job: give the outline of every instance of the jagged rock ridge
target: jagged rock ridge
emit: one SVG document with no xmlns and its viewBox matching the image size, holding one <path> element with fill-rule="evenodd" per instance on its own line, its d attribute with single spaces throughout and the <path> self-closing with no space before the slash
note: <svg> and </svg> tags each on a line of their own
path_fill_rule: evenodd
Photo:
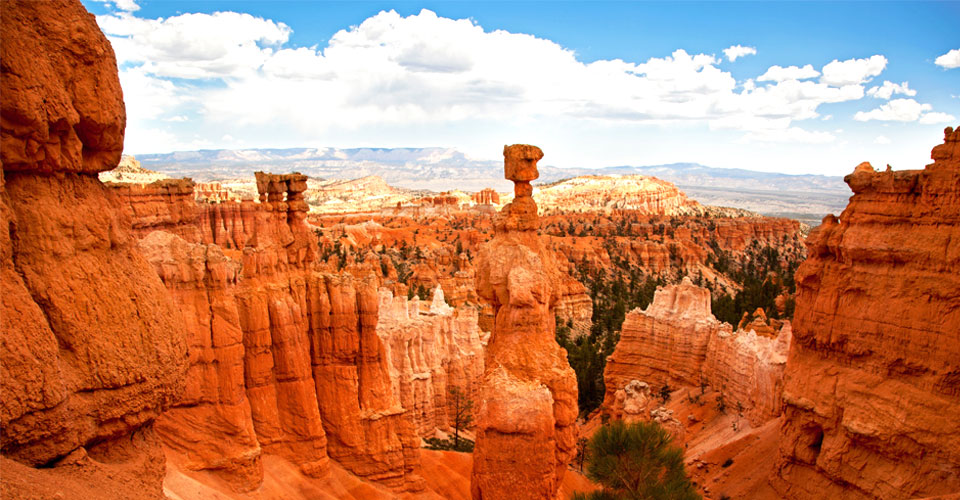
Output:
<svg viewBox="0 0 960 500">
<path fill-rule="evenodd" d="M 724 393 L 730 404 L 742 403 L 748 420 L 757 425 L 779 415 L 783 372 L 792 331 L 787 321 L 769 335 L 757 334 L 757 326 L 747 325 L 735 332 L 729 324 L 719 322 L 711 313 L 710 290 L 693 285 L 687 277 L 682 283 L 657 289 L 653 302 L 644 310 L 635 310 L 628 313 L 622 327 L 621 337 L 614 352 L 609 358 L 604 374 L 606 390 L 602 411 L 615 417 L 646 418 L 652 398 L 640 404 L 630 399 L 631 386 L 642 383 L 657 390 L 665 384 L 693 387 L 704 384 Z"/>
</svg>

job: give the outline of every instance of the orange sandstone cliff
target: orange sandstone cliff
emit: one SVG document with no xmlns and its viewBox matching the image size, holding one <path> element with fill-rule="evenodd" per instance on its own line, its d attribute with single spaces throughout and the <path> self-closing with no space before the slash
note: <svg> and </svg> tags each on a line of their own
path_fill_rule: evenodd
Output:
<svg viewBox="0 0 960 500">
<path fill-rule="evenodd" d="M 276 175 L 257 173 L 260 202 L 195 203 L 190 180 L 165 181 L 143 186 L 115 185 L 141 239 L 140 246 L 180 306 L 188 327 L 190 367 L 185 397 L 160 420 L 160 435 L 186 469 L 216 471 L 240 492 L 257 488 L 263 479 L 263 454 L 277 455 L 299 466 L 301 472 L 311 477 L 325 477 L 332 457 L 353 474 L 399 489 L 420 489 L 418 440 L 413 423 L 393 394 L 387 352 L 377 333 L 378 300 L 376 279 L 316 271 L 317 240 L 304 221 L 307 207 L 303 199 L 307 177 L 297 174 Z"/>
<path fill-rule="evenodd" d="M 784 393 L 785 419 L 780 432 L 780 457 L 774 485 L 785 498 L 837 497 L 894 499 L 924 497 L 960 492 L 960 353 L 960 132 L 947 128 L 944 143 L 931 151 L 934 162 L 922 170 L 877 172 L 866 162 L 845 178 L 855 195 L 839 218 L 829 215 L 807 240 L 809 256 L 796 273 L 798 291 L 793 340 L 787 365 Z"/>
<path fill-rule="evenodd" d="M 544 155 L 537 147 L 524 145 L 505 146 L 505 177 L 515 183 L 515 200 L 506 206 L 495 221 L 496 236 L 480 249 L 477 268 L 477 289 L 480 296 L 494 305 L 495 323 L 485 354 L 485 370 L 481 384 L 471 488 L 473 499 L 556 499 L 566 468 L 575 453 L 577 404 L 577 388 L 575 376 L 567 361 L 565 352 L 555 341 L 554 307 L 558 298 L 558 273 L 554 255 L 537 235 L 539 221 L 530 183 L 539 176 L 535 164 Z"/>
<path fill-rule="evenodd" d="M 446 304 L 442 288 L 438 286 L 428 307 L 423 307 L 416 296 L 410 301 L 405 296 L 394 297 L 390 289 L 382 288 L 379 293 L 380 304 L 377 332 L 384 344 L 386 358 L 390 360 L 390 374 L 392 391 L 415 424 L 418 434 L 425 438 L 435 436 L 437 430 L 450 431 L 453 416 L 448 399 L 451 390 L 457 389 L 470 398 L 475 399 L 478 393 L 480 378 L 483 372 L 483 345 L 480 338 L 477 309 L 470 305 L 454 308 Z"/>
<path fill-rule="evenodd" d="M 783 373 L 791 335 L 790 324 L 785 322 L 773 336 L 758 335 L 758 322 L 733 331 L 730 325 L 718 321 L 711 312 L 709 289 L 694 286 L 687 277 L 681 284 L 664 286 L 656 291 L 653 302 L 644 310 L 634 310 L 627 314 L 616 349 L 608 359 L 604 374 L 606 390 L 602 411 L 616 418 L 647 419 L 655 401 L 637 389 L 639 384 L 649 387 L 651 392 L 657 391 L 664 385 L 694 387 L 703 384 L 723 393 L 730 405 L 742 404 L 745 415 L 755 426 L 779 415 Z"/>
<path fill-rule="evenodd" d="M 0 421 L 3 461 L 3 498 L 57 494 L 54 483 L 83 476 L 72 495 L 78 498 L 156 498 L 162 496 L 163 456 L 153 430 L 154 420 L 182 394 L 187 361 L 182 319 L 158 277 L 140 254 L 115 194 L 101 184 L 96 175 L 117 165 L 123 145 L 125 112 L 113 50 L 89 13 L 75 0 L 39 2 L 5 0 L 0 35 L 0 91 L 2 95 L 0 205 L 0 336 Z"/>
</svg>

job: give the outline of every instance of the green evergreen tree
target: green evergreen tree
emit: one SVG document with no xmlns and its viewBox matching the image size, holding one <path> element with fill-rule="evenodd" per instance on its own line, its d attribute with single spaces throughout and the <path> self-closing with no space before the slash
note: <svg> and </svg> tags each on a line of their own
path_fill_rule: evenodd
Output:
<svg viewBox="0 0 960 500">
<path fill-rule="evenodd" d="M 682 449 L 672 445 L 672 436 L 656 422 L 638 422 L 627 425 L 618 420 L 601 427 L 592 438 L 588 446 L 588 460 L 587 477 L 602 485 L 602 489 L 589 494 L 575 493 L 573 499 L 578 500 L 697 500 L 701 499 L 687 475 L 684 466 Z"/>
</svg>

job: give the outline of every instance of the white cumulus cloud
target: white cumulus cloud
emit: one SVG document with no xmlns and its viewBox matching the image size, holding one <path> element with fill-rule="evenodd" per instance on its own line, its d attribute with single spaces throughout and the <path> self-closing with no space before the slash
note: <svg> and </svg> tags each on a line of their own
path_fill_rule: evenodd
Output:
<svg viewBox="0 0 960 500">
<path fill-rule="evenodd" d="M 818 118 L 821 105 L 858 100 L 866 96 L 863 83 L 887 65 L 884 56 L 829 63 L 819 81 L 808 80 L 819 75 L 812 65 L 781 67 L 772 65 L 761 77 L 738 82 L 714 55 L 677 51 L 635 63 L 618 59 L 583 62 L 572 51 L 543 38 L 500 30 L 488 31 L 469 19 L 448 19 L 424 9 L 419 14 L 404 17 L 393 11 L 383 11 L 348 29 L 335 33 L 324 47 L 294 47 L 289 42 L 292 31 L 287 24 L 242 13 L 186 14 L 158 19 L 140 18 L 128 13 L 98 16 L 98 22 L 111 41 L 117 54 L 128 112 L 132 144 L 145 144 L 149 139 L 132 137 L 139 133 L 156 133 L 164 144 L 198 144 L 205 140 L 222 141 L 225 134 L 252 143 L 250 130 L 266 130 L 288 137 L 317 137 L 329 131 L 424 127 L 442 130 L 458 124 L 483 120 L 499 123 L 558 123 L 648 124 L 658 126 L 686 123 L 742 132 L 749 141 L 819 143 L 834 141 L 832 133 L 804 130 L 796 122 Z M 731 60 L 757 51 L 751 47 L 733 46 L 723 52 Z M 193 127 L 192 134 L 170 137 L 180 127 Z"/>
<path fill-rule="evenodd" d="M 955 121 L 957 119 L 952 115 L 941 112 L 929 112 L 920 117 L 919 123 L 924 124 L 931 124 L 950 123 Z"/>
<path fill-rule="evenodd" d="M 820 81 L 827 84 L 839 86 L 848 85 L 857 85 L 865 83 L 881 73 L 885 68 L 888 61 L 883 55 L 874 55 L 869 58 L 861 59 L 851 59 L 842 61 L 834 60 L 823 67 L 821 71 L 822 75 Z"/>
<path fill-rule="evenodd" d="M 932 110 L 931 104 L 923 104 L 911 99 L 895 99 L 886 103 L 875 109 L 866 112 L 862 111 L 858 112 L 854 115 L 854 119 L 858 121 L 868 121 L 872 120 L 887 121 L 900 121 L 904 122 L 917 121 L 923 113 Z"/>
<path fill-rule="evenodd" d="M 816 71 L 810 63 L 802 67 L 794 66 L 782 67 L 778 65 L 771 66 L 765 73 L 757 77 L 757 81 L 773 81 L 778 82 L 788 80 L 797 80 L 813 78 L 821 75 L 820 72 Z"/>
<path fill-rule="evenodd" d="M 901 83 L 900 85 L 889 81 L 884 81 L 882 86 L 876 86 L 871 88 L 867 91 L 867 95 L 877 98 L 889 100 L 894 94 L 901 94 L 909 96 L 914 96 L 917 94 L 916 90 L 910 89 L 907 81 Z"/>
<path fill-rule="evenodd" d="M 237 78 L 254 72 L 275 54 L 275 49 L 288 40 L 291 30 L 288 26 L 243 13 L 217 12 L 213 14 L 188 14 L 155 20 L 138 18 L 127 14 L 98 16 L 97 21 L 103 31 L 108 34 L 117 56 L 119 64 L 130 63 L 143 64 L 143 70 L 155 76 L 186 79 L 221 78 Z"/>
<path fill-rule="evenodd" d="M 738 44 L 739 45 L 732 46 L 725 49 L 723 51 L 729 61 L 733 62 L 738 58 L 743 57 L 749 55 L 754 55 L 757 53 L 756 48 L 747 46 L 743 46 Z"/>
<path fill-rule="evenodd" d="M 960 49 L 953 49 L 935 59 L 935 64 L 947 69 L 954 69 L 960 67 Z"/>
<path fill-rule="evenodd" d="M 118 10 L 128 12 L 133 12 L 139 10 L 140 6 L 137 4 L 137 0 L 94 0 L 95 2 L 105 3 L 109 7 L 114 7 Z"/>
<path fill-rule="evenodd" d="M 885 136 L 881 135 L 875 138 L 873 142 L 876 144 L 882 144 L 880 145 L 890 144 L 891 140 Z"/>
</svg>

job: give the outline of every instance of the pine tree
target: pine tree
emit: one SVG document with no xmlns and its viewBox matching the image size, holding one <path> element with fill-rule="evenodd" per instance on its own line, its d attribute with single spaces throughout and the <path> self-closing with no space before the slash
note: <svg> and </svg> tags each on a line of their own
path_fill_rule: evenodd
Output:
<svg viewBox="0 0 960 500">
<path fill-rule="evenodd" d="M 672 445 L 672 436 L 656 422 L 636 422 L 628 425 L 619 420 L 601 427 L 592 438 L 588 446 L 588 478 L 603 485 L 601 490 L 589 494 L 575 493 L 573 499 L 578 500 L 697 500 L 702 498 L 696 492 L 684 468 L 682 449 Z"/>
<path fill-rule="evenodd" d="M 468 427 L 473 422 L 473 408 L 474 402 L 462 389 L 456 386 L 452 386 L 449 390 L 449 398 L 450 406 L 453 411 L 453 418 L 454 436 L 453 449 L 458 451 L 460 440 L 460 431 Z"/>
</svg>

